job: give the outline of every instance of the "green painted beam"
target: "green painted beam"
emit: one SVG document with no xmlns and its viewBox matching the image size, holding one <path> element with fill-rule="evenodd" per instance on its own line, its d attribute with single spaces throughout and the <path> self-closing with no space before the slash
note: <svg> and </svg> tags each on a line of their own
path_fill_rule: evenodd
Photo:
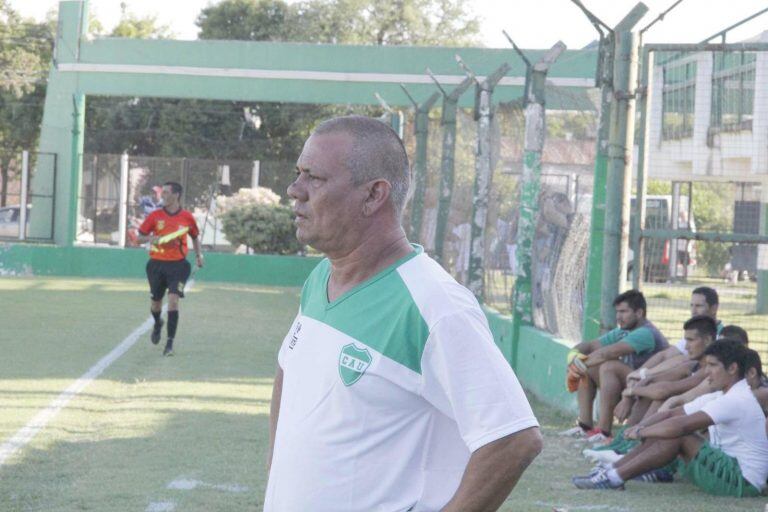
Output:
<svg viewBox="0 0 768 512">
<path fill-rule="evenodd" d="M 743 243 L 768 244 L 768 234 L 762 233 L 760 235 L 740 233 L 700 232 L 694 232 L 685 230 L 663 229 L 647 229 L 642 231 L 641 238 L 648 238 L 665 240 L 678 239 L 718 242 L 733 243 Z"/>
<path fill-rule="evenodd" d="M 55 154 L 59 167 L 38 168 L 32 185 L 35 190 L 53 187 L 55 173 L 55 207 L 36 208 L 30 218 L 30 236 L 51 232 L 50 219 L 55 218 L 53 229 L 55 243 L 70 246 L 74 238 L 80 170 L 79 154 L 82 147 L 82 109 L 88 95 L 185 98 L 263 102 L 286 102 L 320 104 L 376 104 L 375 93 L 383 94 L 395 108 L 408 105 L 408 97 L 398 89 L 405 82 L 415 97 L 426 97 L 435 90 L 424 70 L 429 66 L 444 85 L 459 84 L 466 78 L 456 68 L 454 56 L 458 53 L 480 76 L 490 73 L 510 56 L 510 50 L 498 49 L 327 45 L 233 41 L 192 41 L 113 39 L 87 40 L 88 1 L 65 1 L 60 2 L 54 61 L 49 74 L 39 151 Z M 562 65 L 554 67 L 550 75 L 554 87 L 566 89 L 568 93 L 555 95 L 548 108 L 580 109 L 589 104 L 586 91 L 592 84 L 595 56 L 591 50 L 571 53 Z M 520 66 L 497 85 L 496 93 L 498 101 L 507 101 L 521 96 L 524 68 Z M 465 98 L 458 106 L 470 106 L 472 102 Z"/>
</svg>

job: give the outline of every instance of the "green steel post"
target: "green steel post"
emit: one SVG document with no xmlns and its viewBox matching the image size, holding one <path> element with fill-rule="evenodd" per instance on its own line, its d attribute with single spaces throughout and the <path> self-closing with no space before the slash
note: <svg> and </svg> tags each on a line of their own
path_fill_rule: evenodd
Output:
<svg viewBox="0 0 768 512">
<path fill-rule="evenodd" d="M 88 27 L 88 0 L 80 2 L 60 2 L 60 8 L 54 54 L 54 64 L 50 70 L 38 152 L 56 154 L 55 162 L 59 169 L 54 169 L 53 164 L 46 161 L 37 167 L 32 177 L 32 189 L 40 192 L 56 190 L 55 197 L 49 202 L 42 200 L 36 202 L 30 216 L 29 237 L 42 238 L 49 236 L 52 227 L 54 242 L 58 245 L 73 246 L 76 233 L 78 204 L 81 174 L 81 158 L 83 144 L 85 96 L 79 89 L 79 82 L 71 76 L 62 75 L 58 68 L 63 64 L 77 63 L 80 59 L 81 41 L 85 39 Z M 51 227 L 51 218 L 55 223 Z"/>
<path fill-rule="evenodd" d="M 541 159 L 546 133 L 545 108 L 545 87 L 547 74 L 550 66 L 566 48 L 562 42 L 558 42 L 541 61 L 530 67 L 526 84 L 524 102 L 525 132 L 523 170 L 522 174 L 518 229 L 516 235 L 517 275 L 514 292 L 514 316 L 523 324 L 533 324 L 532 281 L 532 254 L 535 235 L 541 179 Z"/>
<path fill-rule="evenodd" d="M 518 229 L 516 235 L 517 274 L 514 291 L 512 365 L 516 366 L 517 360 L 520 326 L 533 324 L 532 275 L 532 260 L 533 244 L 535 236 L 541 179 L 541 160 L 546 134 L 545 103 L 545 93 L 546 79 L 549 68 L 567 47 L 559 40 L 546 55 L 532 67 L 526 58 L 528 69 L 524 100 L 525 133 L 524 140 L 524 157 L 521 188 Z"/>
<path fill-rule="evenodd" d="M 612 33 L 601 42 L 598 68 L 601 72 L 597 79 L 600 89 L 601 101 L 598 125 L 591 217 L 589 252 L 587 266 L 584 303 L 583 340 L 595 339 L 600 333 L 600 304 L 602 284 L 603 244 L 605 213 L 606 185 L 610 123 L 610 109 L 613 92 L 613 81 L 612 77 L 614 44 Z"/>
<path fill-rule="evenodd" d="M 756 313 L 761 314 L 768 314 L 768 245 L 762 243 L 758 248 L 757 277 L 757 296 Z M 761 188 L 760 215 L 760 222 L 759 233 L 764 236 L 768 234 L 768 181 L 764 181 Z"/>
<path fill-rule="evenodd" d="M 474 83 L 472 78 L 468 77 L 449 93 L 441 89 L 443 97 L 441 124 L 443 134 L 440 175 L 440 184 L 434 244 L 434 257 L 439 263 L 444 264 L 444 247 L 445 235 L 450 211 L 454 181 L 455 159 L 456 125 L 458 102 L 459 97 Z M 434 76 L 435 83 L 440 87 Z"/>
<path fill-rule="evenodd" d="M 616 27 L 614 31 L 615 40 L 614 67 L 614 95 L 611 107 L 611 124 L 609 148 L 609 161 L 606 185 L 605 219 L 603 253 L 603 270 L 601 296 L 601 323 L 603 328 L 607 328 L 615 323 L 615 317 L 612 301 L 619 292 L 626 275 L 628 244 L 628 225 L 630 188 L 632 167 L 632 152 L 634 141 L 634 96 L 631 89 L 636 86 L 638 37 L 631 29 L 649 9 L 640 2 Z"/>
<path fill-rule="evenodd" d="M 71 188 L 70 192 L 69 219 L 67 223 L 66 245 L 70 245 L 74 244 L 76 235 L 79 200 L 79 192 L 81 187 L 82 175 L 82 158 L 84 147 L 85 107 L 86 97 L 82 94 L 75 94 L 73 97 L 73 114 L 72 137 L 71 164 L 72 175 L 70 178 L 70 184 Z"/>
<path fill-rule="evenodd" d="M 646 207 L 645 201 L 647 189 L 648 160 L 650 125 L 648 121 L 648 112 L 652 99 L 652 77 L 654 62 L 653 53 L 644 48 L 642 62 L 642 76 L 638 93 L 639 124 L 637 176 L 637 198 L 634 219 L 632 246 L 633 254 L 633 288 L 641 290 L 643 279 L 644 257 L 642 239 L 642 231 L 645 227 Z"/>
<path fill-rule="evenodd" d="M 506 74 L 511 69 L 508 64 L 504 63 L 482 82 L 476 84 L 476 100 L 475 116 L 477 120 L 477 145 L 475 161 L 476 174 L 475 176 L 471 225 L 471 237 L 469 257 L 468 286 L 481 303 L 484 299 L 485 238 L 488 203 L 492 175 L 491 146 L 492 97 L 494 87 Z"/>
<path fill-rule="evenodd" d="M 410 237 L 412 241 L 420 242 L 423 213 L 423 208 L 427 182 L 427 156 L 429 117 L 429 112 L 440 97 L 440 93 L 435 92 L 428 99 L 421 103 L 415 102 L 403 84 L 402 89 L 411 100 L 415 111 L 415 129 L 416 147 L 413 171 L 414 183 L 415 183 L 411 209 Z"/>
</svg>

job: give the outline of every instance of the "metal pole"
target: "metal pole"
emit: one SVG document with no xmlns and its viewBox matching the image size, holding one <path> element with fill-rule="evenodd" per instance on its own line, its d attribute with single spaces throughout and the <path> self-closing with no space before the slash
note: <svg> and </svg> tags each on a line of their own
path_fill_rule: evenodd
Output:
<svg viewBox="0 0 768 512">
<path fill-rule="evenodd" d="M 601 91 L 600 116 L 598 122 L 597 143 L 593 184 L 593 193 L 591 215 L 589 252 L 587 266 L 584 303 L 583 340 L 595 339 L 600 333 L 600 322 L 602 290 L 603 244 L 605 217 L 606 187 L 611 104 L 613 96 L 613 80 L 614 40 L 612 32 L 601 41 L 598 69 L 599 73 L 595 80 Z"/>
<path fill-rule="evenodd" d="M 19 231 L 19 240 L 24 241 L 26 237 L 27 209 L 28 195 L 29 165 L 29 152 L 25 149 L 22 153 L 21 181 L 20 200 Z"/>
<path fill-rule="evenodd" d="M 518 227 L 516 235 L 517 274 L 514 291 L 513 325 L 533 324 L 533 302 L 532 255 L 536 229 L 536 219 L 538 210 L 541 179 L 541 160 L 546 134 L 545 109 L 545 87 L 547 74 L 550 67 L 566 48 L 559 40 L 540 61 L 532 66 L 516 46 L 512 43 L 525 62 L 527 67 L 524 102 L 525 132 L 523 170 L 522 175 Z M 516 351 L 513 360 L 516 358 Z"/>
<path fill-rule="evenodd" d="M 443 94 L 443 99 L 441 123 L 443 137 L 440 173 L 440 183 L 436 226 L 434 240 L 434 257 L 439 263 L 444 264 L 444 247 L 445 237 L 450 211 L 454 181 L 455 161 L 456 127 L 456 121 L 459 98 L 469 87 L 475 81 L 469 76 L 449 93 L 442 88 L 432 73 L 428 69 L 428 73 Z"/>
<path fill-rule="evenodd" d="M 122 153 L 120 160 L 120 177 L 119 200 L 118 209 L 119 207 L 119 221 L 118 234 L 119 238 L 118 243 L 119 247 L 124 248 L 126 245 L 127 219 L 128 195 L 128 173 L 129 161 L 127 153 Z"/>
<path fill-rule="evenodd" d="M 757 290 L 756 313 L 761 314 L 768 314 L 768 244 L 760 244 L 758 248 L 757 273 Z M 768 180 L 764 180 L 761 187 L 759 230 L 759 234 L 763 236 L 768 235 Z"/>
<path fill-rule="evenodd" d="M 413 170 L 415 186 L 412 200 L 410 236 L 414 241 L 420 241 L 423 216 L 423 206 L 427 183 L 427 155 L 429 116 L 429 112 L 439 98 L 441 93 L 434 92 L 425 102 L 417 103 L 408 92 L 405 86 L 401 84 L 403 90 L 414 105 L 415 115 L 415 125 L 416 151 Z"/>
<path fill-rule="evenodd" d="M 505 63 L 498 68 L 481 83 L 471 73 L 470 75 L 476 82 L 475 118 L 477 122 L 477 143 L 475 163 L 476 175 L 475 175 L 471 229 L 468 276 L 468 287 L 481 303 L 484 299 L 485 243 L 485 236 L 489 194 L 492 176 L 491 145 L 492 97 L 494 86 L 506 75 L 510 68 L 509 64 Z M 469 69 L 458 58 L 460 64 L 467 70 Z"/>
<path fill-rule="evenodd" d="M 72 138 L 70 170 L 71 175 L 69 197 L 67 229 L 64 244 L 71 247 L 74 244 L 77 232 L 78 208 L 78 195 L 81 189 L 82 173 L 82 157 L 84 145 L 85 109 L 86 99 L 85 95 L 77 93 L 73 97 Z M 94 241 L 96 241 L 96 219 L 94 216 Z"/>
<path fill-rule="evenodd" d="M 259 186 L 260 176 L 260 161 L 256 160 L 253 163 L 251 178 L 251 188 L 254 189 Z"/>
<path fill-rule="evenodd" d="M 680 229 L 679 221 L 680 203 L 680 193 L 681 183 L 677 181 L 673 181 L 672 186 L 672 196 L 670 212 L 670 227 L 674 230 Z M 674 239 L 670 240 L 669 247 L 669 277 L 672 282 L 676 281 L 677 277 L 677 266 L 678 262 L 677 253 L 677 249 L 678 239 Z"/>
<path fill-rule="evenodd" d="M 639 122 L 637 193 L 632 245 L 634 254 L 633 269 L 633 288 L 640 290 L 643 282 L 644 254 L 642 231 L 645 228 L 647 183 L 648 169 L 649 165 L 647 156 L 650 148 L 650 124 L 648 120 L 648 111 L 652 103 L 652 81 L 654 62 L 654 53 L 644 48 L 642 62 L 642 77 L 638 93 L 638 107 L 640 115 Z"/>
<path fill-rule="evenodd" d="M 632 152 L 634 141 L 634 95 L 630 90 L 636 86 L 637 68 L 638 34 L 631 32 L 632 27 L 644 16 L 648 9 L 644 4 L 640 3 L 614 29 L 614 42 L 615 54 L 613 71 L 614 83 L 614 95 L 611 107 L 611 121 L 606 189 L 602 287 L 601 292 L 601 328 L 606 329 L 615 324 L 615 317 L 612 302 L 626 278 L 628 247 L 628 221 L 631 190 Z"/>
</svg>

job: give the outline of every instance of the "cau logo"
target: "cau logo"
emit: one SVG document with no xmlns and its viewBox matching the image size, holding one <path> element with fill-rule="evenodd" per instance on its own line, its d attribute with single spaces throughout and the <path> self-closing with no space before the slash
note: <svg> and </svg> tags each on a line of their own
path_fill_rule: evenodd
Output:
<svg viewBox="0 0 768 512">
<path fill-rule="evenodd" d="M 372 360 L 370 352 L 366 349 L 359 349 L 353 344 L 348 344 L 342 348 L 339 358 L 339 371 L 341 379 L 346 386 L 350 386 L 357 382 L 363 375 L 370 365 Z"/>
</svg>

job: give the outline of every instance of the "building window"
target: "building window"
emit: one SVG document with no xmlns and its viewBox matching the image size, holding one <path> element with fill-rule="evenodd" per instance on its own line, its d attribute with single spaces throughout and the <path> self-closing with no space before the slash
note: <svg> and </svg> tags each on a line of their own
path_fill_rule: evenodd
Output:
<svg viewBox="0 0 768 512">
<path fill-rule="evenodd" d="M 714 131 L 730 131 L 751 130 L 754 105 L 756 53 L 740 52 L 713 52 L 712 102 L 710 128 Z"/>
<path fill-rule="evenodd" d="M 696 61 L 678 61 L 666 64 L 663 69 L 663 79 L 662 102 L 663 106 L 662 121 L 662 138 L 666 140 L 691 137 L 693 133 L 695 102 Z"/>
</svg>

